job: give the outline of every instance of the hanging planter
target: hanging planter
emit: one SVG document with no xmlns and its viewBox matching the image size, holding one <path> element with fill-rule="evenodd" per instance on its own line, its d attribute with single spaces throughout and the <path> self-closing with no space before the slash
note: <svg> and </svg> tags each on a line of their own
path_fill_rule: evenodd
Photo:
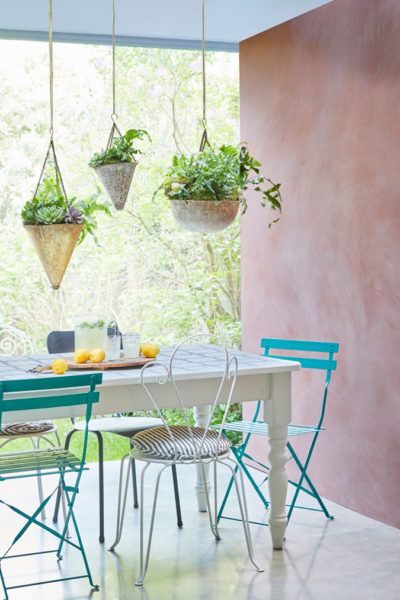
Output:
<svg viewBox="0 0 400 600">
<path fill-rule="evenodd" d="M 106 204 L 97 202 L 98 192 L 85 200 L 78 201 L 74 198 L 68 200 L 57 158 L 53 138 L 54 133 L 53 118 L 54 111 L 53 102 L 53 49 L 52 26 L 52 0 L 49 0 L 49 42 L 50 90 L 50 141 L 33 198 L 26 202 L 21 213 L 24 227 L 28 234 L 43 266 L 47 276 L 54 290 L 58 290 L 76 244 L 82 242 L 87 233 L 91 233 L 97 243 L 95 232 L 97 223 L 94 213 L 100 210 L 111 216 L 109 208 Z"/>
<path fill-rule="evenodd" d="M 233 222 L 237 215 L 239 208 L 240 200 L 222 200 L 218 202 L 211 200 L 192 200 L 188 199 L 183 201 L 179 199 L 170 199 L 170 203 L 173 215 L 178 224 L 184 229 L 192 232 L 209 233 L 213 233 L 224 230 Z"/>
<path fill-rule="evenodd" d="M 57 224 L 53 225 L 24 225 L 25 230 L 28 234 L 42 264 L 51 285 L 54 290 L 58 290 L 71 257 L 74 249 L 82 232 L 83 224 Z"/>
<path fill-rule="evenodd" d="M 212 233 L 224 230 L 236 219 L 240 204 L 243 216 L 247 208 L 247 202 L 243 192 L 249 188 L 262 193 L 261 206 L 269 205 L 272 209 L 281 213 L 281 203 L 280 184 L 275 184 L 269 179 L 260 174 L 260 163 L 250 155 L 245 144 L 237 146 L 223 145 L 217 150 L 212 149 L 208 139 L 206 113 L 206 71 L 205 48 L 205 0 L 202 0 L 202 95 L 203 113 L 202 118 L 203 132 L 199 152 L 191 155 L 177 154 L 172 158 L 172 164 L 155 194 L 162 190 L 170 201 L 173 215 L 180 226 L 190 232 Z M 261 187 L 266 181 L 270 184 L 267 188 Z M 271 222 L 279 221 L 279 217 Z"/>
<path fill-rule="evenodd" d="M 123 210 L 126 202 L 137 163 L 135 159 L 135 154 L 142 152 L 134 147 L 133 142 L 134 139 L 142 140 L 145 135 L 151 141 L 150 137 L 145 130 L 130 129 L 122 136 L 116 122 L 116 71 L 115 48 L 115 0 L 113 0 L 112 45 L 112 78 L 113 110 L 111 116 L 113 122 L 105 150 L 94 154 L 89 164 L 95 171 L 99 177 L 116 209 L 117 210 Z"/>
<path fill-rule="evenodd" d="M 143 130 L 130 129 L 122 136 L 115 122 L 113 122 L 106 149 L 94 155 L 90 161 L 89 164 L 96 172 L 103 184 L 109 196 L 117 210 L 123 210 L 128 196 L 132 180 L 137 164 L 135 155 L 142 152 L 133 146 L 133 141 L 136 139 L 142 140 L 145 135 L 150 139 L 147 132 Z M 119 137 L 114 137 L 116 132 Z"/>
<path fill-rule="evenodd" d="M 248 204 L 242 191 L 252 189 L 260 193 L 262 206 L 269 205 L 274 211 L 281 212 L 280 184 L 276 184 L 259 173 L 259 163 L 249 154 L 246 145 L 236 146 L 222 146 L 217 150 L 210 149 L 190 155 L 178 154 L 173 157 L 172 163 L 156 193 L 161 189 L 170 201 L 173 214 L 179 225 L 189 231 L 207 233 L 212 233 L 223 230 L 233 222 L 241 206 L 241 215 L 245 213 Z M 278 215 L 272 222 L 280 220 Z"/>
</svg>

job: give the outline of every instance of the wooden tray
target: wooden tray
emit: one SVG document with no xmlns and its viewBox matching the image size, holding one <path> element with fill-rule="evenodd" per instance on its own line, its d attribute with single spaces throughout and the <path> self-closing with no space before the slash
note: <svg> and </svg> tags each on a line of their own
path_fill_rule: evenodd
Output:
<svg viewBox="0 0 400 600">
<path fill-rule="evenodd" d="M 77 363 L 74 361 L 72 356 L 65 358 L 68 364 L 68 370 L 89 370 L 104 371 L 112 369 L 123 369 L 140 367 L 148 363 L 157 360 L 154 358 L 147 358 L 141 355 L 136 359 L 128 359 L 122 358 L 115 361 L 103 361 L 98 363 L 94 363 L 89 361 L 85 363 Z M 38 372 L 51 371 L 51 365 L 46 366 L 39 366 L 34 368 L 31 372 Z"/>
</svg>

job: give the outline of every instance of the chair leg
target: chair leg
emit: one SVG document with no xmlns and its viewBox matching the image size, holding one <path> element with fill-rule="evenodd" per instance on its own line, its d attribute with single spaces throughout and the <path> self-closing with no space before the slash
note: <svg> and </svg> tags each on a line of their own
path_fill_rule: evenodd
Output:
<svg viewBox="0 0 400 600">
<path fill-rule="evenodd" d="M 131 470 L 131 467 L 129 463 L 133 460 L 127 453 L 121 460 L 120 468 L 120 472 L 118 494 L 117 524 L 116 525 L 116 535 L 115 540 L 109 549 L 113 553 L 115 549 L 121 538 L 124 519 L 126 504 L 127 495 L 127 491 L 129 486 L 129 478 Z M 127 458 L 128 460 L 128 465 L 126 477 L 125 490 L 123 496 L 122 505 L 121 507 L 122 492 L 124 476 L 123 472 L 124 470 L 124 463 Z"/>
<path fill-rule="evenodd" d="M 39 470 L 38 469 L 37 474 L 38 472 L 37 483 L 39 500 L 41 505 L 43 504 L 44 497 L 43 496 L 43 491 L 42 478 Z M 37 441 L 35 441 L 35 438 L 31 437 L 30 439 L 32 443 L 34 449 L 39 449 L 40 445 L 40 437 L 37 438 Z M 41 517 L 44 521 L 46 518 L 46 512 L 44 506 L 41 512 Z"/>
<path fill-rule="evenodd" d="M 54 511 L 53 516 L 53 523 L 57 523 L 58 521 L 58 516 L 61 498 L 61 484 L 58 489 L 56 499 Z M 70 442 L 72 435 L 78 430 L 71 430 L 67 435 L 65 440 L 64 449 L 67 450 L 69 449 Z"/>
<path fill-rule="evenodd" d="M 105 540 L 104 533 L 104 461 L 103 438 L 101 432 L 95 431 L 98 441 L 98 445 L 99 481 L 99 542 L 103 544 Z"/>
<path fill-rule="evenodd" d="M 209 492 L 207 482 L 206 472 L 205 471 L 204 464 L 201 460 L 199 464 L 200 466 L 200 472 L 204 483 L 207 511 L 209 519 L 210 528 L 216 540 L 216 541 L 220 541 L 220 537 L 218 532 L 217 523 L 213 523 L 211 507 L 210 503 Z"/>
<path fill-rule="evenodd" d="M 231 472 L 234 481 L 243 527 L 249 558 L 252 563 L 258 572 L 263 572 L 264 570 L 255 561 L 253 554 L 253 550 L 248 515 L 247 503 L 245 491 L 243 474 L 240 468 L 238 470 L 241 486 L 241 491 L 239 490 L 239 486 L 237 480 L 237 475 L 234 468 L 225 461 L 221 461 L 220 464 L 224 464 Z M 227 460 L 231 462 L 235 465 L 237 463 L 232 459 L 228 458 Z"/>
<path fill-rule="evenodd" d="M 183 526 L 181 511 L 179 492 L 177 475 L 176 466 L 174 463 L 172 466 L 172 474 L 174 490 L 175 503 L 176 507 L 177 522 L 177 526 L 180 528 L 184 527 Z"/>
<path fill-rule="evenodd" d="M 136 466 L 135 459 L 131 457 L 131 465 L 132 477 L 133 499 L 133 505 L 134 509 L 139 507 L 138 498 L 137 487 Z M 133 449 L 133 445 L 131 441 L 130 442 L 130 447 L 131 451 Z"/>
<path fill-rule="evenodd" d="M 289 509 L 287 519 L 288 523 L 294 508 L 297 498 L 304 480 L 305 479 L 310 488 L 313 497 L 315 497 L 326 517 L 330 519 L 334 518 L 328 511 L 325 505 L 319 495 L 315 487 L 312 483 L 306 471 L 311 457 L 312 449 L 310 451 L 304 466 L 300 462 L 293 448 L 288 441 L 287 446 L 293 458 L 301 473 L 301 477 L 296 485 L 296 490 Z"/>
<path fill-rule="evenodd" d="M 148 568 L 151 545 L 154 523 L 159 487 L 161 475 L 169 465 L 164 465 L 160 470 L 157 476 L 154 494 L 153 505 L 149 530 L 146 554 L 146 558 L 144 560 L 144 543 L 143 545 L 144 537 L 144 475 L 150 463 L 146 463 L 141 474 L 141 487 L 140 494 L 141 492 L 140 507 L 140 573 L 137 581 L 134 585 L 138 586 L 142 586 Z"/>
</svg>

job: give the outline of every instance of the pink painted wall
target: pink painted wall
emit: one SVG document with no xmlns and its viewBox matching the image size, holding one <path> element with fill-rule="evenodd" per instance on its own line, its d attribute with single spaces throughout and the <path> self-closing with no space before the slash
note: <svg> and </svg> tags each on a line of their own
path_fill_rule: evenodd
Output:
<svg viewBox="0 0 400 600">
<path fill-rule="evenodd" d="M 282 183 L 285 210 L 280 223 L 267 230 L 267 215 L 254 197 L 250 197 L 251 207 L 242 222 L 243 318 L 243 349 L 258 352 L 260 336 L 335 341 L 340 342 L 339 365 L 331 384 L 326 424 L 310 470 L 323 496 L 379 520 L 400 527 L 400 346 L 399 342 L 400 236 L 400 4 L 399 0 L 338 0 L 240 43 L 241 135 L 271 178 Z M 309 422 L 312 400 L 321 396 L 321 382 L 314 383 L 306 372 L 294 375 L 295 408 L 292 422 Z"/>
</svg>

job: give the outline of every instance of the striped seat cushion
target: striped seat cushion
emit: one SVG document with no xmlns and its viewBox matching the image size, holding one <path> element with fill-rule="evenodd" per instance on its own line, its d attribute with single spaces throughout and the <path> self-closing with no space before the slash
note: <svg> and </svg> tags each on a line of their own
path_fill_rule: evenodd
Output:
<svg viewBox="0 0 400 600">
<path fill-rule="evenodd" d="M 163 460 L 172 460 L 175 456 L 175 447 L 169 436 L 167 429 L 163 426 L 150 429 L 139 433 L 132 437 L 131 441 L 135 449 L 145 456 Z M 177 458 L 180 460 L 193 460 L 196 458 L 195 451 L 190 435 L 186 426 L 170 426 L 170 430 L 175 440 L 177 451 Z M 222 435 L 217 448 L 218 438 L 218 432 L 210 430 L 208 430 L 202 447 L 200 456 L 204 459 L 223 454 L 228 451 L 232 444 L 226 436 Z M 192 427 L 191 429 L 198 449 L 205 431 L 203 427 Z"/>
<path fill-rule="evenodd" d="M 11 436 L 28 435 L 32 435 L 48 431 L 54 429 L 54 423 L 51 421 L 39 421 L 37 422 L 22 422 L 7 424 L 2 425 L 0 431 L 0 436 Z"/>
</svg>

